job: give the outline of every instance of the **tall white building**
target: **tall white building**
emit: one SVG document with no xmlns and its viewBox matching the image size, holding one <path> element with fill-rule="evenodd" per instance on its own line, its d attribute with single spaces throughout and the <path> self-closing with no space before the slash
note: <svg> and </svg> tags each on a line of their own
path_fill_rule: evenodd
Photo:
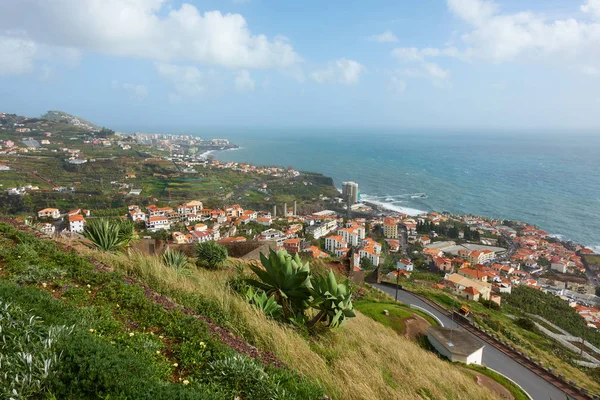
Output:
<svg viewBox="0 0 600 400">
<path fill-rule="evenodd" d="M 358 184 L 352 181 L 347 181 L 349 182 L 343 182 L 342 187 L 342 193 L 344 200 L 348 202 L 350 204 L 348 205 L 356 204 L 358 201 Z"/>
</svg>

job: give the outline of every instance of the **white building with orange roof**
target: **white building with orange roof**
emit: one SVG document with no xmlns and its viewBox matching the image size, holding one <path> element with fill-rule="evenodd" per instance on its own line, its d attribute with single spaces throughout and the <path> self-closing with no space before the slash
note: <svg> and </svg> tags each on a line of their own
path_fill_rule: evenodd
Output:
<svg viewBox="0 0 600 400">
<path fill-rule="evenodd" d="M 335 253 L 336 257 L 343 258 L 347 257 L 349 252 L 349 248 L 345 247 L 339 247 L 334 250 L 334 255 Z"/>
<path fill-rule="evenodd" d="M 336 249 L 341 248 L 347 248 L 348 244 L 347 243 L 341 235 L 331 235 L 333 236 L 326 237 L 325 240 L 325 249 L 330 252 L 334 252 Z"/>
<path fill-rule="evenodd" d="M 472 264 L 483 264 L 492 260 L 496 257 L 495 252 L 490 250 L 475 250 L 470 252 L 467 256 L 467 260 Z"/>
<path fill-rule="evenodd" d="M 50 217 L 56 219 L 60 218 L 60 212 L 58 209 L 54 208 L 46 208 L 39 211 L 38 212 L 38 217 L 41 218 L 46 218 Z"/>
<path fill-rule="evenodd" d="M 86 222 L 83 215 L 81 214 L 75 214 L 69 216 L 69 230 L 72 232 L 78 233 L 82 233 L 84 231 L 84 227 Z"/>
<path fill-rule="evenodd" d="M 146 227 L 150 230 L 154 232 L 162 229 L 166 230 L 170 230 L 171 226 L 169 220 L 166 216 L 154 215 L 155 216 L 150 216 L 146 221 Z"/>
<path fill-rule="evenodd" d="M 147 218 L 146 214 L 142 212 L 142 211 L 138 209 L 134 209 L 129 211 L 129 215 L 130 219 L 134 222 L 138 222 L 141 221 L 145 222 Z"/>
</svg>

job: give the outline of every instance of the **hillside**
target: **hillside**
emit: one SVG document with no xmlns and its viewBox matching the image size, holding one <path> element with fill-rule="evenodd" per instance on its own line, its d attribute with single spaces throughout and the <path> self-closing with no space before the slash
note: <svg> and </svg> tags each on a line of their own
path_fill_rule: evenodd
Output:
<svg viewBox="0 0 600 400">
<path fill-rule="evenodd" d="M 80 126 L 90 130 L 100 130 L 101 127 L 86 120 L 82 118 L 69 114 L 65 112 L 61 111 L 50 110 L 41 116 L 40 118 L 46 120 L 67 123 L 71 125 Z"/>
<path fill-rule="evenodd" d="M 0 388 L 18 390 L 24 398 L 126 398 L 231 399 L 237 396 L 242 399 L 321 399 L 325 395 L 335 399 L 492 399 L 494 395 L 476 384 L 471 376 L 360 313 L 339 329 L 322 329 L 309 334 L 301 328 L 275 321 L 251 306 L 227 285 L 245 266 L 235 259 L 227 262 L 233 267 L 215 271 L 192 267 L 177 269 L 166 267 L 159 258 L 136 253 L 106 252 L 86 248 L 75 242 L 61 244 L 38 238 L 24 227 L 0 222 L 0 296 L 3 330 L 9 334 L 9 346 L 0 347 L 8 374 L 0 379 Z M 33 353 L 34 371 L 24 371 L 16 348 Z M 12 377 L 34 374 L 32 383 L 16 383 Z M 49 363 L 48 374 L 37 372 L 45 363 Z M 33 333 L 28 341 L 22 334 L 25 329 Z M 52 345 L 44 345 L 44 339 L 53 338 Z"/>
</svg>

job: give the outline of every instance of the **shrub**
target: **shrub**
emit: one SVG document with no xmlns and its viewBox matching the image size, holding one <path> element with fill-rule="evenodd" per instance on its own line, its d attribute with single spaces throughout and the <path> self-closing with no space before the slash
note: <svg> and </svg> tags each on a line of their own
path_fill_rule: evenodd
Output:
<svg viewBox="0 0 600 400">
<path fill-rule="evenodd" d="M 84 228 L 84 236 L 91 241 L 92 245 L 99 249 L 106 251 L 116 251 L 127 247 L 133 238 L 134 230 L 133 224 L 131 222 L 111 219 L 99 219 L 89 221 Z"/>
<path fill-rule="evenodd" d="M 163 263 L 168 267 L 172 268 L 176 270 L 182 270 L 188 267 L 189 264 L 187 256 L 183 253 L 179 251 L 173 250 L 169 248 L 163 253 L 162 258 Z"/>
<path fill-rule="evenodd" d="M 207 267 L 211 269 L 216 269 L 222 266 L 227 259 L 228 255 L 227 248 L 219 244 L 214 241 L 207 241 L 209 242 L 199 243 L 197 246 L 196 251 L 200 264 Z"/>
<path fill-rule="evenodd" d="M 57 343 L 72 332 L 73 328 L 62 326 L 47 327 L 42 324 L 39 317 L 25 313 L 20 307 L 0 301 L 0 332 L 2 339 L 0 343 L 0 398 L 27 398 L 40 396 L 46 391 L 50 380 L 54 378 L 62 355 L 56 350 Z"/>
<path fill-rule="evenodd" d="M 520 327 L 529 331 L 536 332 L 537 328 L 534 322 L 530 319 L 522 317 L 515 319 L 515 324 Z"/>
</svg>

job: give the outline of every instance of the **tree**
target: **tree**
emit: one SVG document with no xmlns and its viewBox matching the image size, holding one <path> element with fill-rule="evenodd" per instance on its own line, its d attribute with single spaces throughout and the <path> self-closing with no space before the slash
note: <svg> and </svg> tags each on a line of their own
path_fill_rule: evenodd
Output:
<svg viewBox="0 0 600 400">
<path fill-rule="evenodd" d="M 211 269 L 216 269 L 222 266 L 225 261 L 227 260 L 228 256 L 227 248 L 219 244 L 214 241 L 207 241 L 209 242 L 199 243 L 197 246 L 196 251 L 199 262 L 207 267 Z"/>
<path fill-rule="evenodd" d="M 106 251 L 115 251 L 123 249 L 129 246 L 134 234 L 134 229 L 133 224 L 129 221 L 125 221 L 113 219 L 102 219 L 90 220 L 85 226 L 83 234 L 92 244 L 96 248 Z"/>
</svg>

